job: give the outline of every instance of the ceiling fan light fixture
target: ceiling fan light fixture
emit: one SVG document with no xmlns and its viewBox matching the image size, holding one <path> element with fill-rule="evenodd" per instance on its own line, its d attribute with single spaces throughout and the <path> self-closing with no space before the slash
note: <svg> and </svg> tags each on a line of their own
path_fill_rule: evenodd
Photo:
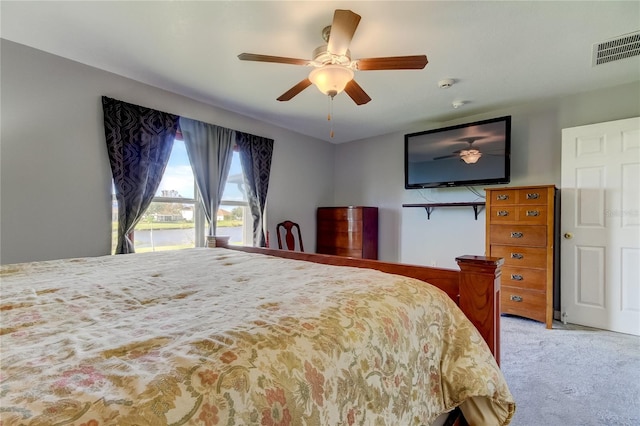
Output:
<svg viewBox="0 0 640 426">
<path fill-rule="evenodd" d="M 312 70 L 309 75 L 309 80 L 324 94 L 332 97 L 342 92 L 348 83 L 354 78 L 354 71 L 344 66 L 329 64 Z"/>
<path fill-rule="evenodd" d="M 470 150 L 463 150 L 460 152 L 460 156 L 463 161 L 467 164 L 473 164 L 477 162 L 483 154 L 479 151 L 474 149 Z"/>
</svg>

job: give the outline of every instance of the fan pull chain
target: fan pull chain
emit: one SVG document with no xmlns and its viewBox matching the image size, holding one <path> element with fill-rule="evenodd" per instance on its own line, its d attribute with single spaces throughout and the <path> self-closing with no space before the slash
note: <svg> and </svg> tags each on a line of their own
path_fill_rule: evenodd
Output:
<svg viewBox="0 0 640 426">
<path fill-rule="evenodd" d="M 327 119 L 330 121 L 330 137 L 333 138 L 334 136 L 334 132 L 332 116 L 333 110 L 333 96 L 329 96 L 329 111 Z"/>
</svg>

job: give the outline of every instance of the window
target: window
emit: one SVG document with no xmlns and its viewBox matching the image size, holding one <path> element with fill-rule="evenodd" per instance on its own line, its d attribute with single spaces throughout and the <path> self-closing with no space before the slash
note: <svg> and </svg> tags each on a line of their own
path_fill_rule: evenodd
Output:
<svg viewBox="0 0 640 426">
<path fill-rule="evenodd" d="M 216 234 L 223 236 L 230 236 L 229 243 L 243 245 L 253 245 L 253 219 L 249 207 L 241 164 L 239 152 L 234 149 L 231 166 L 218 211 L 216 225 Z"/>
<path fill-rule="evenodd" d="M 196 235 L 204 233 L 202 216 L 196 197 L 195 181 L 183 140 L 176 139 L 163 177 L 153 200 L 149 207 L 135 228 L 133 233 L 135 252 L 144 252 L 194 247 L 197 246 Z M 113 195 L 112 235 L 112 253 L 117 245 L 117 233 L 118 223 L 117 212 L 118 208 L 114 190 L 112 186 Z"/>
<path fill-rule="evenodd" d="M 193 173 L 183 140 L 176 139 L 166 168 L 159 187 L 151 204 L 134 230 L 134 246 L 136 252 L 143 252 L 200 247 L 206 246 L 205 236 L 209 232 L 200 203 Z M 225 187 L 223 199 L 216 215 L 217 235 L 230 235 L 230 244 L 252 245 L 252 218 L 248 205 L 240 160 L 238 151 L 234 151 L 230 172 Z M 117 205 L 114 192 L 113 199 L 112 249 L 115 249 L 117 242 Z"/>
</svg>

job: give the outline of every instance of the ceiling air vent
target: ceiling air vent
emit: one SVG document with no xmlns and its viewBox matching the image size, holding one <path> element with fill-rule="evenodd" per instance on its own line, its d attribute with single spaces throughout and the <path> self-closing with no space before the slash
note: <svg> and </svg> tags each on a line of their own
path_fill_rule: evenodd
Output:
<svg viewBox="0 0 640 426">
<path fill-rule="evenodd" d="M 617 38 L 594 44 L 592 54 L 592 66 L 600 65 L 606 63 L 640 55 L 640 31 L 630 33 L 617 37 Z"/>
</svg>

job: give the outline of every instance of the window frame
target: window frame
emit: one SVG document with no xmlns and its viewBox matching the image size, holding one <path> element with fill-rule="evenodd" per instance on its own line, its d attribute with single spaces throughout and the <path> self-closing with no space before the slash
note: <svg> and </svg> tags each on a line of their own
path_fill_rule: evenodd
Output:
<svg viewBox="0 0 640 426">
<path fill-rule="evenodd" d="M 195 175 L 193 179 L 194 198 L 154 196 L 151 203 L 168 203 L 188 204 L 193 206 L 194 216 L 193 215 L 195 237 L 194 240 L 194 247 L 206 247 L 206 232 L 208 228 L 197 185 Z M 225 206 L 242 207 L 243 211 L 242 240 L 240 245 L 253 245 L 253 217 L 251 213 L 250 204 L 248 200 L 244 201 L 236 200 L 227 200 L 221 199 L 218 207 Z M 184 143 L 183 135 L 178 131 L 174 139 L 174 143 L 177 141 Z M 117 201 L 115 193 L 115 187 L 112 183 L 112 201 L 117 207 Z M 128 236 L 134 243 L 135 250 L 135 228 Z M 234 143 L 233 149 L 234 153 L 239 152 L 238 146 Z M 117 213 L 113 214 L 112 221 L 117 223 Z M 244 171 L 241 166 L 240 169 L 244 179 Z M 113 241 L 112 243 L 112 254 L 115 247 Z M 215 219 L 217 220 L 217 211 Z"/>
<path fill-rule="evenodd" d="M 219 203 L 219 208 L 224 205 L 226 206 L 241 207 L 243 208 L 243 215 L 242 238 L 241 245 L 246 245 L 253 246 L 253 217 L 251 213 L 250 204 L 248 198 L 246 201 L 228 200 L 221 199 Z M 239 147 L 234 141 L 233 152 L 239 154 Z M 244 179 L 244 171 L 241 164 L 240 170 Z M 228 175 L 225 184 L 225 189 L 228 182 Z M 245 184 L 246 186 L 246 179 Z"/>
</svg>

